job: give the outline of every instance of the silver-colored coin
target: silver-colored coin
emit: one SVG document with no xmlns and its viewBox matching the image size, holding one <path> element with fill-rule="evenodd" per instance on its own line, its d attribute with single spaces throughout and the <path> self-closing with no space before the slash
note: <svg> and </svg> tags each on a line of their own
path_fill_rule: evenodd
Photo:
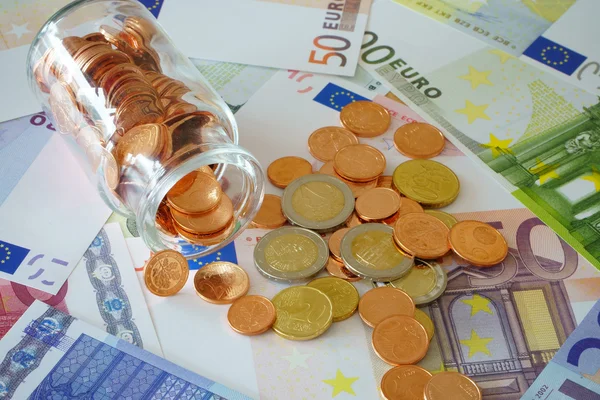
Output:
<svg viewBox="0 0 600 400">
<path fill-rule="evenodd" d="M 298 227 L 281 227 L 270 232 L 261 238 L 254 251 L 254 261 L 259 272 L 267 278 L 280 281 L 293 282 L 304 280 L 315 275 L 323 269 L 328 262 L 329 250 L 326 242 L 320 235 L 307 229 Z"/>
<path fill-rule="evenodd" d="M 398 279 L 409 272 L 414 263 L 414 258 L 400 252 L 393 243 L 393 228 L 387 225 L 379 223 L 364 223 L 349 230 L 344 236 L 341 243 L 341 256 L 344 263 L 351 272 L 363 278 L 381 282 L 385 282 Z"/>
<path fill-rule="evenodd" d="M 406 275 L 389 283 L 392 286 L 403 290 L 410 295 L 416 305 L 421 305 L 431 303 L 442 295 L 446 288 L 448 280 L 446 272 L 444 270 L 438 263 L 429 261 L 418 260 L 414 268 Z M 416 279 L 420 280 L 422 285 L 424 279 L 419 275 L 424 272 L 419 270 L 418 268 L 427 268 L 431 271 L 432 277 L 431 287 L 429 289 L 426 293 L 415 293 L 415 290 L 418 290 L 414 284 Z M 410 276 L 413 274 L 420 274 L 418 275 Z"/>
<path fill-rule="evenodd" d="M 292 224 L 320 232 L 328 232 L 344 225 L 354 210 L 354 197 L 350 188 L 342 181 L 332 176 L 321 174 L 312 174 L 303 176 L 291 182 L 284 191 L 282 198 L 282 209 L 285 216 Z M 320 186 L 316 182 L 322 183 Z"/>
</svg>

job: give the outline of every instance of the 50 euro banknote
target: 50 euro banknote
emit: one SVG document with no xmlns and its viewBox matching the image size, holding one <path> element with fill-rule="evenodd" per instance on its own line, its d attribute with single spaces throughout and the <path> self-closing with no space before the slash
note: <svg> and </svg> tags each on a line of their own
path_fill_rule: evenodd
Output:
<svg viewBox="0 0 600 400">
<path fill-rule="evenodd" d="M 427 121 L 441 128 L 451 141 L 489 174 L 487 179 L 496 180 L 595 266 L 600 268 L 600 209 L 597 205 L 600 194 L 600 174 L 597 163 L 600 139 L 598 98 L 499 50 L 488 46 L 464 34 L 391 2 L 379 2 L 374 5 L 360 63 L 391 89 L 393 93 L 412 107 Z M 408 21 L 400 26 L 392 22 L 400 19 Z"/>
<path fill-rule="evenodd" d="M 486 269 L 478 268 L 450 255 L 437 260 L 448 276 L 448 287 L 442 297 L 420 309 L 433 320 L 435 331 L 428 354 L 419 364 L 430 371 L 457 370 L 474 378 L 486 397 L 494 400 L 519 399 L 599 297 L 600 273 L 498 184 L 492 180 L 455 146 L 448 142 L 443 153 L 434 159 L 451 167 L 461 180 L 461 191 L 456 201 L 444 209 L 460 220 L 473 219 L 489 223 L 501 231 L 510 246 L 509 255 L 503 263 Z M 339 398 L 377 399 L 381 377 L 391 367 L 379 359 L 372 350 L 371 339 L 372 330 L 356 315 L 334 324 L 325 334 L 311 341 L 299 342 L 285 340 L 271 331 L 257 337 L 244 337 L 230 329 L 227 322 L 227 307 L 204 302 L 194 292 L 192 270 L 187 284 L 178 295 L 168 298 L 158 298 L 143 288 L 166 358 L 254 398 L 266 399 Z M 322 164 L 307 151 L 306 140 L 314 130 L 323 126 L 339 124 L 339 109 L 352 100 L 375 101 L 389 109 L 392 116 L 392 127 L 380 137 L 360 140 L 379 149 L 387 158 L 386 175 L 407 158 L 395 150 L 392 140 L 395 129 L 404 124 L 422 120 L 421 116 L 406 106 L 340 78 L 280 71 L 241 108 L 236 117 L 245 134 L 241 139 L 265 167 L 274 159 L 286 155 L 301 156 L 310 161 L 316 173 Z M 255 246 L 267 230 L 249 229 L 235 240 L 235 261 L 250 274 L 250 293 L 271 297 L 289 285 L 266 280 L 255 268 L 253 254 Z M 145 262 L 151 254 L 139 238 L 129 238 L 128 245 L 141 281 Z M 361 295 L 373 287 L 369 281 L 354 282 Z M 214 259 L 232 261 L 231 255 L 217 252 Z M 206 261 L 190 260 L 193 269 L 202 268 Z M 268 183 L 267 192 L 281 195 L 281 190 Z"/>
</svg>

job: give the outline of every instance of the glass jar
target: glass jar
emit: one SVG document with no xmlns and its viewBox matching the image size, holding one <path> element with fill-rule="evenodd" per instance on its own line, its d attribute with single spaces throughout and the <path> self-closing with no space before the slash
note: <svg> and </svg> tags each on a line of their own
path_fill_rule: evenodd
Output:
<svg viewBox="0 0 600 400">
<path fill-rule="evenodd" d="M 191 258 L 206 255 L 228 244 L 247 226 L 260 207 L 264 193 L 264 175 L 257 160 L 238 144 L 238 130 L 232 112 L 194 66 L 173 44 L 156 20 L 142 4 L 134 0 L 81 0 L 71 3 L 56 13 L 41 29 L 31 46 L 28 58 L 29 80 L 46 113 L 52 117 L 55 126 L 96 185 L 101 196 L 112 209 L 126 216 L 135 218 L 140 235 L 152 251 L 172 248 Z"/>
</svg>

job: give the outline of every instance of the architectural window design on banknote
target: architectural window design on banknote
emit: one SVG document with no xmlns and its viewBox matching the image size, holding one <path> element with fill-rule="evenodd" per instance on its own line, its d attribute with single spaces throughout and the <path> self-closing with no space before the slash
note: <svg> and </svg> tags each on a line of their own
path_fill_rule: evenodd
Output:
<svg viewBox="0 0 600 400">
<path fill-rule="evenodd" d="M 66 352 L 28 399 L 69 398 L 99 398 L 178 399 L 220 399 L 220 397 L 183 379 L 177 377 L 155 366 L 85 334 L 81 334 L 75 342 Z"/>
<path fill-rule="evenodd" d="M 26 333 L 19 343 L 8 352 L 0 365 L 0 397 L 8 399 L 12 398 L 15 391 L 31 372 L 37 368 L 47 352 L 53 347 L 60 348 L 65 343 L 63 334 L 74 320 L 71 316 L 53 308 L 48 308 L 40 317 L 30 323 L 25 330 Z"/>
<path fill-rule="evenodd" d="M 96 300 L 99 312 L 106 324 L 106 331 L 128 342 L 143 348 L 143 342 L 138 328 L 133 320 L 132 309 L 127 295 L 122 285 L 119 269 L 111 253 L 110 240 L 103 228 L 83 256 L 90 281 L 96 291 Z"/>
</svg>

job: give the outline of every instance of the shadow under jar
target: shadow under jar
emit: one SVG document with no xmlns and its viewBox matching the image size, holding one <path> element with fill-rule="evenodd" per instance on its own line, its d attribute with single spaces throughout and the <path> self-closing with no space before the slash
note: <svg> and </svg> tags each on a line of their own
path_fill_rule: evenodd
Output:
<svg viewBox="0 0 600 400">
<path fill-rule="evenodd" d="M 47 20 L 32 44 L 28 58 L 29 81 L 45 112 L 53 118 L 54 124 L 97 187 L 104 201 L 114 210 L 135 220 L 140 235 L 153 252 L 168 248 L 180 251 L 187 258 L 199 257 L 216 251 L 232 241 L 250 222 L 260 207 L 264 193 L 264 176 L 257 159 L 238 145 L 238 129 L 233 115 L 225 103 L 189 60 L 176 48 L 156 20 L 141 3 L 133 0 L 91 0 L 71 3 Z"/>
</svg>

